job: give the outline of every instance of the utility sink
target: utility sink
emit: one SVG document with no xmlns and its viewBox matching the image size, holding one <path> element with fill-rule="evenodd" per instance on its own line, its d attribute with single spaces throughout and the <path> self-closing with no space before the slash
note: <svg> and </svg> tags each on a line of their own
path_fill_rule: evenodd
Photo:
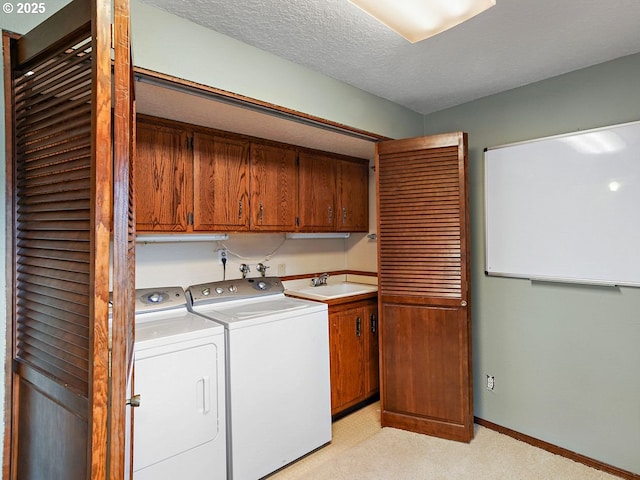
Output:
<svg viewBox="0 0 640 480">
<path fill-rule="evenodd" d="M 296 289 L 291 289 L 287 290 L 287 293 L 311 299 L 325 301 L 344 297 L 364 294 L 373 292 L 377 292 L 377 285 L 344 282 L 333 284 L 323 285 L 315 287 L 307 287 Z"/>
</svg>

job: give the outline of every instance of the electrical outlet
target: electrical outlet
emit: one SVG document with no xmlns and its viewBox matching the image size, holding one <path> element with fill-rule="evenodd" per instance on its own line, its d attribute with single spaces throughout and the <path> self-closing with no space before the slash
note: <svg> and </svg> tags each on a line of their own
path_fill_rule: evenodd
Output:
<svg viewBox="0 0 640 480">
<path fill-rule="evenodd" d="M 488 375 L 487 373 L 486 378 L 486 382 L 487 390 L 492 391 L 494 390 L 495 386 L 495 377 L 492 375 Z"/>
<path fill-rule="evenodd" d="M 228 258 L 228 254 L 227 250 L 223 249 L 219 249 L 215 252 L 217 253 L 218 261 L 219 264 L 223 264 L 223 258 L 226 259 Z"/>
</svg>

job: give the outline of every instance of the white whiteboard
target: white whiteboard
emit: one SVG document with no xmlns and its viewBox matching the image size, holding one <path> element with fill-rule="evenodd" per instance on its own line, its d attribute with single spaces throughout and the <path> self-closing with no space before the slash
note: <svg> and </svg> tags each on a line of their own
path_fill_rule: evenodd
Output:
<svg viewBox="0 0 640 480">
<path fill-rule="evenodd" d="M 485 151 L 485 170 L 486 274 L 543 280 L 601 284 L 640 286 L 640 122 L 630 123 L 492 148 Z"/>
</svg>

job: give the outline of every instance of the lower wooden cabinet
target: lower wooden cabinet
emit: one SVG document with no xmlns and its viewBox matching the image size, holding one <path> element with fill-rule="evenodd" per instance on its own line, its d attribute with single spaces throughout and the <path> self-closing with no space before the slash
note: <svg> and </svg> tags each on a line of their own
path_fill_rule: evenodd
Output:
<svg viewBox="0 0 640 480">
<path fill-rule="evenodd" d="M 330 371 L 331 375 L 331 412 L 335 415 L 377 394 L 379 390 L 378 335 L 378 323 L 377 302 L 376 298 L 366 300 L 329 306 Z"/>
</svg>

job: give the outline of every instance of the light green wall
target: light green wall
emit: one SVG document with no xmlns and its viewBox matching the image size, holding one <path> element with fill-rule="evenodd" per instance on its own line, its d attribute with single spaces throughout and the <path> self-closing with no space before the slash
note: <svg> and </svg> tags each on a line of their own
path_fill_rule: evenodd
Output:
<svg viewBox="0 0 640 480">
<path fill-rule="evenodd" d="M 640 55 L 633 55 L 485 98 L 426 116 L 425 134 L 462 130 L 469 133 L 469 152 L 472 258 L 474 404 L 476 416 L 635 473 L 640 471 L 640 288 L 612 288 L 551 284 L 533 284 L 527 280 L 490 277 L 484 275 L 484 193 L 483 151 L 486 147 L 608 125 L 640 120 Z M 496 387 L 492 393 L 486 390 L 486 374 L 495 375 Z"/>
<path fill-rule="evenodd" d="M 218 88 L 368 131 L 396 138 L 422 135 L 423 116 L 405 108 L 266 52 L 134 0 L 132 4 L 132 42 L 134 46 L 134 62 L 137 66 Z"/>
</svg>

